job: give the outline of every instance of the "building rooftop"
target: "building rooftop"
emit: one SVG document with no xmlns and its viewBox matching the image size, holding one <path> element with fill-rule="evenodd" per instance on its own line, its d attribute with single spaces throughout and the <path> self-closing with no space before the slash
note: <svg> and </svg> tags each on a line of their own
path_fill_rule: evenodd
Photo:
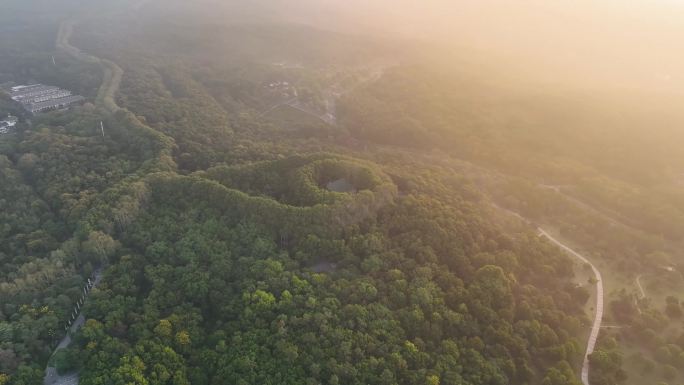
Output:
<svg viewBox="0 0 684 385">
<path fill-rule="evenodd" d="M 1 120 L 0 121 L 0 134 L 5 134 L 9 132 L 10 128 L 14 127 L 18 121 L 17 117 L 11 116 L 13 115 L 8 115 L 7 117 Z"/>
<path fill-rule="evenodd" d="M 44 112 L 50 110 L 59 109 L 67 107 L 70 105 L 83 101 L 85 98 L 79 95 L 70 95 L 67 96 L 51 99 L 45 101 L 41 101 L 25 105 L 25 108 L 32 113 Z"/>
<path fill-rule="evenodd" d="M 76 103 L 82 102 L 85 98 L 79 95 L 73 95 L 71 91 L 59 88 L 59 87 L 40 84 L 32 84 L 30 85 L 23 85 L 11 87 L 9 94 L 14 101 L 21 103 L 26 110 L 32 113 L 36 113 L 65 108 Z"/>
<path fill-rule="evenodd" d="M 9 126 L 12 126 L 16 124 L 18 120 L 18 118 L 14 116 L 10 115 L 9 115 L 1 120 L 0 119 L 0 123 L 4 123 Z"/>
</svg>

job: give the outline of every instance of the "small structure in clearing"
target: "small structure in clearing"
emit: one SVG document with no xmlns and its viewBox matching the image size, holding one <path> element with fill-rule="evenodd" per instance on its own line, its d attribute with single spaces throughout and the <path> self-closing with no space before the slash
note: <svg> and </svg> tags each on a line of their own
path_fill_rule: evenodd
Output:
<svg viewBox="0 0 684 385">
<path fill-rule="evenodd" d="M 355 193 L 357 188 L 345 178 L 342 178 L 337 180 L 329 182 L 326 186 L 327 189 L 334 192 L 345 193 Z"/>
<path fill-rule="evenodd" d="M 79 103 L 85 100 L 84 96 L 77 95 L 73 95 L 71 91 L 62 89 L 54 86 L 48 86 L 40 84 L 34 84 L 32 85 L 24 85 L 12 87 L 9 93 L 10 97 L 15 101 L 21 103 L 26 110 L 33 114 L 66 108 L 74 104 Z"/>
<path fill-rule="evenodd" d="M 8 115 L 6 119 L 0 120 L 0 134 L 5 134 L 9 132 L 11 128 L 15 126 L 18 121 L 17 117 L 11 116 L 13 115 Z"/>
</svg>

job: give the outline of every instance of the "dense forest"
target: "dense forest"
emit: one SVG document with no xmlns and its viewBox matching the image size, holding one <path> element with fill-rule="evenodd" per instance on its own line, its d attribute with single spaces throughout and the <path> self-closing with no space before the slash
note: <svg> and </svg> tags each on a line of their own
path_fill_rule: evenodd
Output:
<svg viewBox="0 0 684 385">
<path fill-rule="evenodd" d="M 370 39 L 293 24 L 248 22 L 225 26 L 199 23 L 179 5 L 124 1 L 103 13 L 69 0 L 45 9 L 39 21 L 21 2 L 13 0 L 4 5 L 18 20 L 0 15 L 0 85 L 40 82 L 64 87 L 89 97 L 85 105 L 31 117 L 7 97 L 0 95 L 0 117 L 10 113 L 21 118 L 16 130 L 0 136 L 0 385 L 42 384 L 46 366 L 61 374 L 78 373 L 80 385 L 225 384 L 502 384 L 577 385 L 592 319 L 595 281 L 568 255 L 535 233 L 537 225 L 552 228 L 588 253 L 604 271 L 610 268 L 607 319 L 616 328 L 602 331 L 597 350 L 590 356 L 592 385 L 639 381 L 628 362 L 649 379 L 676 381 L 684 376 L 684 332 L 680 324 L 681 237 L 684 220 L 682 189 L 668 181 L 684 160 L 671 142 L 653 141 L 661 156 L 633 159 L 628 149 L 642 138 L 626 135 L 610 154 L 604 151 L 611 132 L 576 135 L 577 127 L 614 121 L 582 103 L 517 92 L 517 82 L 499 77 L 473 80 L 465 66 L 459 76 L 411 56 L 426 50 L 411 43 Z M 124 73 L 114 99 L 120 108 L 115 111 L 98 97 L 106 83 L 107 68 L 54 47 L 63 20 L 75 22 L 70 43 L 89 54 L 120 66 Z M 84 326 L 72 332 L 66 328 L 85 286 L 96 274 L 99 282 L 83 304 Z M 634 271 L 644 272 L 647 288 L 662 304 L 634 294 Z M 583 122 L 567 114 L 568 104 L 594 118 Z M 53 350 L 67 333 L 73 340 L 65 349 Z M 664 267 L 673 269 L 667 280 L 656 279 Z M 510 212 L 521 214 L 527 221 L 512 219 Z"/>
</svg>

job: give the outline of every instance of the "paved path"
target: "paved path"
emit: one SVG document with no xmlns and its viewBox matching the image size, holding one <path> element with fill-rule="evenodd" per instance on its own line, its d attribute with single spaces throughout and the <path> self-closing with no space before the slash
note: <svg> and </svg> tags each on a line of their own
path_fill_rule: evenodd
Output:
<svg viewBox="0 0 684 385">
<path fill-rule="evenodd" d="M 584 385 L 590 385 L 589 378 L 589 356 L 593 353 L 598 337 L 602 322 L 604 307 L 604 292 L 602 279 L 600 271 L 587 259 L 575 251 L 560 242 L 545 231 L 544 229 L 538 228 L 539 234 L 545 237 L 565 251 L 569 254 L 590 265 L 597 281 L 596 286 L 597 299 L 596 300 L 595 317 L 588 342 L 581 373 L 581 379 Z"/>
<path fill-rule="evenodd" d="M 295 97 L 285 101 L 277 103 L 260 113 L 257 115 L 260 117 L 264 116 L 276 109 L 283 106 L 289 105 L 289 103 L 291 103 L 295 102 L 297 98 Z"/>
<path fill-rule="evenodd" d="M 640 294 L 639 298 L 634 297 L 634 303 L 637 310 L 639 314 L 643 314 L 639 302 L 640 299 L 644 299 L 646 296 L 645 290 L 643 288 L 640 281 L 640 280 L 642 276 L 641 274 L 636 277 L 635 281 L 640 292 Z"/>
<path fill-rule="evenodd" d="M 581 380 L 584 385 L 590 385 L 589 378 L 589 356 L 593 353 L 602 324 L 604 308 L 604 293 L 602 277 L 600 271 L 586 258 L 562 243 L 543 229 L 539 227 L 537 229 L 539 234 L 545 237 L 569 254 L 575 257 L 581 261 L 590 265 L 597 281 L 596 286 L 596 291 L 597 295 L 594 320 L 588 341 L 581 371 Z M 506 212 L 518 218 L 529 225 L 532 225 L 532 222 L 514 211 L 503 208 L 491 202 L 492 206 L 498 209 Z"/>
<path fill-rule="evenodd" d="M 336 125 L 336 117 L 330 112 L 323 113 L 319 113 L 309 108 L 297 100 L 296 101 L 284 104 L 299 111 L 309 115 L 320 120 L 329 125 L 334 126 Z"/>
<path fill-rule="evenodd" d="M 640 299 L 642 299 L 646 297 L 646 294 L 644 289 L 640 281 L 640 280 L 642 276 L 641 274 L 636 277 L 636 282 L 640 292 Z"/>
<path fill-rule="evenodd" d="M 77 385 L 79 381 L 79 377 L 78 373 L 71 373 L 63 375 L 58 374 L 56 368 L 48 366 L 45 371 L 44 382 L 43 380 L 44 385 Z M 71 335 L 80 329 L 85 322 L 84 314 L 80 313 L 65 336 L 60 342 L 54 350 L 53 355 L 58 351 L 66 348 L 71 344 L 72 340 Z M 102 279 L 102 271 L 98 270 L 95 274 L 93 285 L 91 289 L 96 287 Z"/>
</svg>

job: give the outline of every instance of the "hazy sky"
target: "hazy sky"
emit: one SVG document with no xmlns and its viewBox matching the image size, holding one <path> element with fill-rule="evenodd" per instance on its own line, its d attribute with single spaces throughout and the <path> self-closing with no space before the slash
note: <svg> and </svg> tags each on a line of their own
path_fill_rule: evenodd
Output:
<svg viewBox="0 0 684 385">
<path fill-rule="evenodd" d="M 248 0 L 196 0 L 182 3 L 189 10 L 197 8 L 200 2 L 209 2 L 212 16 L 240 21 L 262 18 L 271 20 L 284 19 L 331 29 L 363 34 L 370 32 L 385 35 L 425 39 L 462 52 L 479 51 L 482 55 L 503 66 L 509 65 L 545 80 L 601 89 L 631 89 L 684 94 L 684 0 Z M 220 9 L 226 10 L 221 17 Z"/>
<path fill-rule="evenodd" d="M 294 4 L 303 6 L 293 16 L 301 21 L 324 25 L 337 25 L 350 31 L 371 30 L 381 33 L 424 38 L 449 44 L 474 48 L 506 58 L 548 76 L 586 77 L 586 81 L 593 81 L 611 85 L 675 91 L 684 90 L 684 76 L 680 73 L 684 67 L 684 0 L 420 0 L 273 0 L 285 9 L 297 9 Z"/>
</svg>

